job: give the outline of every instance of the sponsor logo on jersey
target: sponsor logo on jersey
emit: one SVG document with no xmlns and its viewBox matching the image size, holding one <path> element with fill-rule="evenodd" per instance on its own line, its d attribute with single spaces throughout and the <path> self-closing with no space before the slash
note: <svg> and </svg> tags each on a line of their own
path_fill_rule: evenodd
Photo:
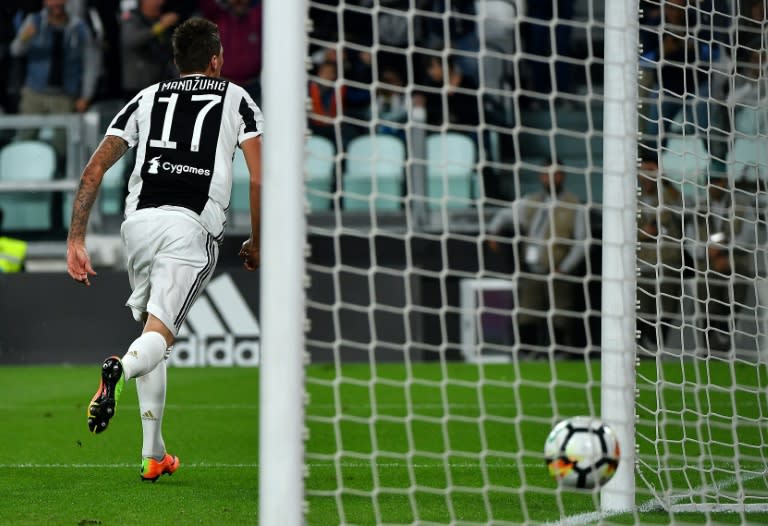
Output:
<svg viewBox="0 0 768 526">
<path fill-rule="evenodd" d="M 198 168 L 193 166 L 180 164 L 175 164 L 168 162 L 163 162 L 161 166 L 163 170 L 179 175 L 185 174 L 202 175 L 207 177 L 211 177 L 211 171 L 207 169 Z"/>
<path fill-rule="evenodd" d="M 245 366 L 249 367 L 258 366 L 260 351 L 260 329 L 258 321 L 232 279 L 228 274 L 222 274 L 211 281 L 192 307 L 180 331 L 168 360 L 169 364 L 180 367 L 217 366 Z"/>
<path fill-rule="evenodd" d="M 158 169 L 160 165 L 160 160 L 162 156 L 158 156 L 149 160 L 149 164 L 150 166 L 148 170 L 149 175 L 150 174 L 158 174 Z"/>
<path fill-rule="evenodd" d="M 194 175 L 211 176 L 211 170 L 205 169 L 183 164 L 176 164 L 166 161 L 160 163 L 161 155 L 148 160 L 149 166 L 147 173 L 152 174 L 158 174 L 160 168 L 165 172 L 169 172 L 178 175 L 189 174 Z"/>
</svg>

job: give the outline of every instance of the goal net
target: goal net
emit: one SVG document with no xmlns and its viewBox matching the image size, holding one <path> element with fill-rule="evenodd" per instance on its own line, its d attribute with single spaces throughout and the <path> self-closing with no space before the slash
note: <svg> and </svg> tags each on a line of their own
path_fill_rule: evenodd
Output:
<svg viewBox="0 0 768 526">
<path fill-rule="evenodd" d="M 765 265 L 766 87 L 763 1 L 607 0 L 528 2 L 521 0 L 309 0 L 306 187 L 307 220 L 307 330 L 305 484 L 307 524 L 418 524 L 671 523 L 764 523 L 768 516 L 765 338 Z M 544 440 L 557 421 L 586 414 L 615 426 L 623 449 L 617 475 L 602 489 L 574 491 L 558 486 L 544 465 Z"/>
</svg>

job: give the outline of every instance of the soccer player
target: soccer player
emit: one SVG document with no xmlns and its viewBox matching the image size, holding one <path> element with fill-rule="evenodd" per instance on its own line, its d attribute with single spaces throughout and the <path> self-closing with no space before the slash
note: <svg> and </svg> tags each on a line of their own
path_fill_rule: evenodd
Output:
<svg viewBox="0 0 768 526">
<path fill-rule="evenodd" d="M 103 140 L 84 169 L 75 198 L 67 244 L 67 271 L 74 280 L 90 286 L 90 277 L 95 275 L 84 243 L 88 219 L 105 172 L 132 146 L 137 148 L 121 232 L 132 293 L 126 303 L 137 321 L 143 322 L 143 334 L 133 341 L 122 358 L 111 356 L 103 362 L 99 387 L 86 410 L 89 431 L 98 434 L 106 430 L 126 379 L 136 379 L 143 433 L 141 479 L 154 481 L 163 474 L 171 474 L 179 468 L 179 459 L 167 453 L 161 431 L 166 389 L 166 358 L 189 310 L 210 279 L 218 257 L 232 185 L 232 161 L 236 146 L 242 149 L 250 174 L 251 237 L 239 249 L 246 269 L 253 272 L 259 264 L 261 134 L 263 122 L 261 111 L 244 89 L 220 78 L 224 54 L 216 24 L 194 17 L 178 27 L 173 36 L 174 59 L 181 77 L 155 84 L 139 92 L 113 119 Z"/>
</svg>

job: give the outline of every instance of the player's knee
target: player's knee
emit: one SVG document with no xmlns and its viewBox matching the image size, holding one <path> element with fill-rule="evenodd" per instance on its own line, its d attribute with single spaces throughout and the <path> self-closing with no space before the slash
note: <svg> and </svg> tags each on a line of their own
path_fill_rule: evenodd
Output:
<svg viewBox="0 0 768 526">
<path fill-rule="evenodd" d="M 175 340 L 175 337 L 172 331 L 159 319 L 151 314 L 150 313 L 144 327 L 144 333 L 152 331 L 159 333 L 165 339 L 167 347 L 171 348 Z"/>
</svg>

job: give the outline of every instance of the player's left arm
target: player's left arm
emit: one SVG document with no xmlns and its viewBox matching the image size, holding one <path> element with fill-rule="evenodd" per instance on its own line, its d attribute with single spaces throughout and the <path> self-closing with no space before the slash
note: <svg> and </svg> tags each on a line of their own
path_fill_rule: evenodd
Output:
<svg viewBox="0 0 768 526">
<path fill-rule="evenodd" d="M 254 271 L 260 265 L 260 234 L 261 212 L 261 135 L 243 141 L 241 146 L 250 176 L 250 190 L 249 194 L 251 222 L 251 236 L 244 244 L 239 254 L 245 258 L 244 266 L 247 270 Z"/>
<path fill-rule="evenodd" d="M 97 275 L 91 265 L 89 256 L 85 247 L 85 236 L 91 210 L 98 194 L 99 188 L 105 173 L 128 149 L 128 143 L 123 139 L 109 134 L 103 140 L 91 157 L 83 171 L 74 200 L 69 232 L 67 239 L 67 269 L 70 276 L 77 281 L 89 286 L 88 275 Z"/>
</svg>

